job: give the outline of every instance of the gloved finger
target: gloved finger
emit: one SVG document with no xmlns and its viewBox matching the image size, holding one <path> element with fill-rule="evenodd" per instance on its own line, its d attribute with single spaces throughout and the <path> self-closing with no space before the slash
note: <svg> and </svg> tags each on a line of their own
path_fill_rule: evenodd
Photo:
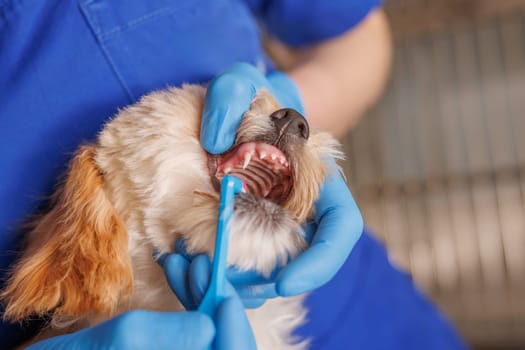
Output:
<svg viewBox="0 0 525 350">
<path fill-rule="evenodd" d="M 216 333 L 213 321 L 206 315 L 195 312 L 165 313 L 138 310 L 134 310 L 102 323 L 94 327 L 84 329 L 74 333 L 47 339 L 32 345 L 26 349 L 38 350 L 51 349 L 55 350 L 70 349 L 99 349 L 103 350 L 118 349 L 178 349 L 197 350 L 210 346 Z"/>
<path fill-rule="evenodd" d="M 122 332 L 121 339 L 128 339 L 122 347 L 114 347 L 117 348 L 128 349 L 132 348 L 139 349 L 146 349 L 150 348 L 159 349 L 202 349 L 211 344 L 215 334 L 215 327 L 211 318 L 203 314 L 196 312 L 165 313 L 142 311 L 137 310 L 123 315 L 125 318 L 122 323 L 116 327 L 117 332 Z M 135 336 L 128 336 L 129 332 Z"/>
<path fill-rule="evenodd" d="M 188 310 L 195 310 L 197 306 L 192 295 L 190 288 L 190 284 L 187 279 L 190 263 L 182 255 L 176 254 L 168 254 L 164 259 L 164 264 L 163 266 L 165 275 L 169 285 L 172 290 L 176 295 L 187 311 Z"/>
<path fill-rule="evenodd" d="M 335 171 L 325 182 L 320 192 L 320 197 L 315 206 L 315 219 L 318 224 L 317 230 L 314 236 L 310 247 L 287 265 L 278 275 L 276 288 L 279 295 L 284 296 L 296 295 L 319 287 L 331 279 L 343 264 L 361 235 L 364 226 L 361 214 L 349 190 L 339 172 Z"/>
<path fill-rule="evenodd" d="M 195 254 L 190 254 L 187 250 L 185 244 L 185 242 L 183 238 L 180 238 L 176 240 L 175 245 L 175 252 L 184 256 L 187 260 L 192 261 L 195 256 Z"/>
<path fill-rule="evenodd" d="M 210 261 L 207 256 L 203 255 L 197 255 L 193 260 L 190 265 L 189 274 L 189 285 L 191 292 L 192 297 L 195 304 L 199 305 L 203 298 L 207 290 L 211 276 L 211 265 Z"/>
<path fill-rule="evenodd" d="M 189 272 L 189 285 L 193 299 L 196 304 L 200 304 L 207 290 L 211 277 L 212 269 L 211 262 L 206 255 L 197 255 L 193 260 L 190 265 Z M 226 281 L 226 287 L 225 292 L 226 296 L 230 296 L 237 295 L 234 288 L 229 281 Z"/>
<path fill-rule="evenodd" d="M 243 300 L 248 299 L 260 299 L 262 298 L 267 299 L 274 298 L 279 296 L 277 292 L 275 283 L 266 283 L 268 284 L 249 285 L 236 287 L 236 292 Z"/>
<path fill-rule="evenodd" d="M 201 143 L 204 149 L 213 154 L 219 154 L 228 150 L 233 144 L 235 139 L 236 131 L 240 123 L 242 116 L 249 108 L 250 104 L 259 88 L 264 86 L 269 87 L 269 84 L 264 75 L 253 66 L 245 63 L 238 63 L 233 65 L 214 79 L 209 85 L 206 93 L 201 124 Z"/>
<path fill-rule="evenodd" d="M 267 300 L 268 299 L 260 298 L 258 299 L 242 299 L 242 302 L 245 308 L 250 309 L 255 309 L 260 307 L 263 305 L 264 305 Z"/>
<path fill-rule="evenodd" d="M 283 108 L 293 108 L 304 116 L 305 116 L 305 113 L 299 90 L 293 81 L 284 73 L 277 71 L 275 71 L 267 75 L 267 80 L 269 81 L 271 88 L 271 93 L 276 97 Z"/>
<path fill-rule="evenodd" d="M 207 290 L 211 276 L 211 263 L 207 256 L 202 255 L 198 255 L 191 263 L 189 271 L 189 280 L 188 284 L 190 288 L 192 298 L 194 305 L 199 305 Z M 246 308 L 256 308 L 262 306 L 266 300 L 264 296 L 257 297 L 252 293 L 252 294 L 246 291 L 243 292 L 248 296 L 241 299 Z M 227 279 L 225 294 L 229 297 L 237 295 L 236 290 Z M 247 289 L 250 287 L 243 287 Z"/>
<path fill-rule="evenodd" d="M 256 349 L 256 345 L 254 336 L 243 307 L 241 300 L 235 295 L 224 300 L 218 308 L 215 319 L 216 323 L 216 329 L 215 346 L 217 350 L 245 350 Z"/>
<path fill-rule="evenodd" d="M 267 277 L 253 270 L 244 271 L 240 270 L 235 267 L 228 267 L 226 272 L 228 280 L 237 288 L 244 286 L 252 285 L 265 284 L 273 282 L 276 278 L 282 267 L 278 266 Z"/>
</svg>

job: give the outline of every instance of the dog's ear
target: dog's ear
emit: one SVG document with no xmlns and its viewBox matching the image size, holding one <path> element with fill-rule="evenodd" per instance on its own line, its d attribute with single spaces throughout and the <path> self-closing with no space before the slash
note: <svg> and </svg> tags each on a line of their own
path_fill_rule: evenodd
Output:
<svg viewBox="0 0 525 350">
<path fill-rule="evenodd" d="M 133 275 L 127 249 L 127 233 L 124 225 L 106 196 L 103 187 L 103 179 L 94 159 L 95 152 L 93 146 L 82 146 L 76 154 L 71 164 L 64 184 L 55 195 L 51 211 L 37 221 L 28 238 L 27 246 L 21 258 L 12 271 L 6 287 L 0 296 L 5 304 L 4 320 L 19 321 L 30 316 L 52 314 L 52 319 L 56 318 L 73 319 L 88 315 L 104 316 L 113 314 L 119 301 L 131 292 Z"/>
</svg>

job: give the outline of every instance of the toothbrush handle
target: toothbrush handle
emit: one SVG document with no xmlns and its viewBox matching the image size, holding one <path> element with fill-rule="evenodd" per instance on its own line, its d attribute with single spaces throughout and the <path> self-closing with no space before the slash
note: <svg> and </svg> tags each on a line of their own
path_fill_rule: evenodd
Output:
<svg viewBox="0 0 525 350">
<path fill-rule="evenodd" d="M 228 253 L 229 237 L 229 222 L 233 212 L 235 195 L 241 192 L 243 184 L 241 180 L 231 175 L 226 175 L 222 180 L 218 222 L 216 242 L 213 267 L 212 274 L 212 280 L 210 286 L 214 292 L 214 294 L 221 298 L 221 303 L 225 295 L 225 272 Z"/>
<path fill-rule="evenodd" d="M 202 301 L 197 310 L 206 314 L 214 319 L 215 312 L 220 303 L 225 299 L 225 272 L 228 252 L 229 234 L 229 221 L 233 213 L 233 207 L 235 195 L 241 192 L 243 188 L 243 184 L 241 180 L 231 175 L 226 175 L 221 182 L 221 189 L 217 227 L 216 239 L 210 284 Z"/>
</svg>

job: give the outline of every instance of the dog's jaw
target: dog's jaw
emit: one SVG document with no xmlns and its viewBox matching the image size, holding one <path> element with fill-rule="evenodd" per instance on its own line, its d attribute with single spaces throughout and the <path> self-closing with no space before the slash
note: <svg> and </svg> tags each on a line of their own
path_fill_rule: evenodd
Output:
<svg viewBox="0 0 525 350">
<path fill-rule="evenodd" d="M 266 199 L 261 199 L 249 194 L 240 194 L 235 201 L 236 208 L 231 223 L 230 243 L 233 253 L 229 258 L 231 264 L 242 270 L 255 270 L 268 277 L 276 267 L 285 265 L 290 258 L 294 257 L 306 247 L 302 228 L 283 208 Z"/>
<path fill-rule="evenodd" d="M 274 268 L 287 262 L 289 258 L 294 257 L 305 247 L 303 231 L 298 223 L 279 206 L 268 200 L 261 199 L 249 194 L 241 194 L 236 197 L 234 205 L 235 209 L 229 227 L 229 243 L 228 264 L 233 265 L 242 270 L 255 270 L 265 275 L 269 275 Z M 197 193 L 193 206 L 185 210 L 178 223 L 183 235 L 186 249 L 191 253 L 205 253 L 213 257 L 218 206 L 217 195 Z"/>
</svg>

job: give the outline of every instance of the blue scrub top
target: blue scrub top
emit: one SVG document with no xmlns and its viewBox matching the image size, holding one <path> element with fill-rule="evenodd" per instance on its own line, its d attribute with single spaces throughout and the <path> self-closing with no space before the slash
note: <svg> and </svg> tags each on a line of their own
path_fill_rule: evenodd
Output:
<svg viewBox="0 0 525 350">
<path fill-rule="evenodd" d="M 264 26 L 270 34 L 293 46 L 304 46 L 335 36 L 355 26 L 381 0 L 294 0 L 176 0 L 1 0 L 0 5 L 0 215 L 0 269 L 5 270 L 13 260 L 21 235 L 18 229 L 27 217 L 42 208 L 74 150 L 84 141 L 93 140 L 105 121 L 120 108 L 134 102 L 143 95 L 153 90 L 182 84 L 206 82 L 233 63 L 243 61 L 273 69 L 272 63 L 263 51 L 258 26 Z M 431 348 L 420 344 L 446 344 L 449 350 L 462 344 L 446 323 L 413 287 L 409 279 L 391 268 L 382 247 L 366 235 L 360 241 L 344 268 L 330 284 L 312 294 L 309 300 L 311 321 L 298 331 L 301 336 L 311 338 L 315 349 L 367 348 Z M 28 324 L 23 329 L 15 325 L 2 324 L 0 328 L 0 347 L 9 348 L 29 333 L 34 325 Z M 427 324 L 426 333 L 417 330 Z"/>
</svg>

